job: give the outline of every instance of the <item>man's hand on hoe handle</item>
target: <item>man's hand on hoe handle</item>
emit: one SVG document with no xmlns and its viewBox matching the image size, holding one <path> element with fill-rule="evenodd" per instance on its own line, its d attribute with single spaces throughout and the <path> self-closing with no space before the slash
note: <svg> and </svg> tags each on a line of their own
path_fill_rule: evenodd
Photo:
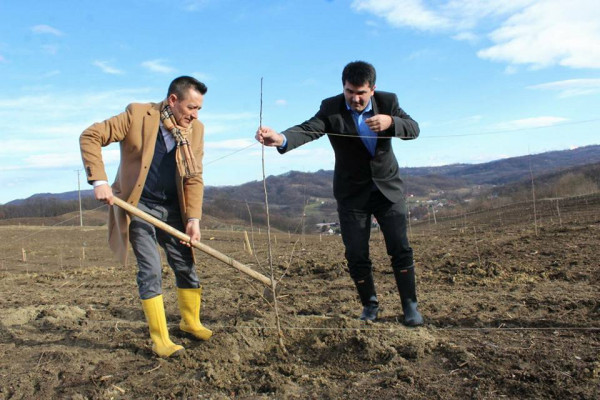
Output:
<svg viewBox="0 0 600 400">
<path fill-rule="evenodd" d="M 187 224 L 185 233 L 190 237 L 190 242 L 181 241 L 181 243 L 189 247 L 192 247 L 191 243 L 194 242 L 199 242 L 201 238 L 201 235 L 199 223 L 199 219 L 190 219 Z"/>
<path fill-rule="evenodd" d="M 114 197 L 112 189 L 110 185 L 106 184 L 100 184 L 102 185 L 95 186 L 94 189 L 94 193 L 96 200 L 97 200 L 109 205 L 113 205 L 114 203 Z"/>
</svg>

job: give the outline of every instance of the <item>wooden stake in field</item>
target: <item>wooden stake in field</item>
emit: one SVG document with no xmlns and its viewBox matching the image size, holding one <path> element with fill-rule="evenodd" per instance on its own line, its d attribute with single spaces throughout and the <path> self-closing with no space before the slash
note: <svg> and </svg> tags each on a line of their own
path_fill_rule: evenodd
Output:
<svg viewBox="0 0 600 400">
<path fill-rule="evenodd" d="M 559 202 L 560 199 L 558 197 L 556 200 L 556 207 L 559 220 L 559 226 L 563 227 L 562 226 L 562 220 L 560 211 Z"/>
<path fill-rule="evenodd" d="M 251 247 L 247 231 L 244 231 L 244 244 L 245 250 L 249 253 L 247 254 L 253 255 L 252 247 Z"/>
<path fill-rule="evenodd" d="M 408 229 L 408 233 L 411 240 L 412 238 L 412 234 L 411 217 L 410 204 L 410 200 L 407 200 L 407 213 Z"/>
<path fill-rule="evenodd" d="M 533 215 L 535 232 L 535 236 L 538 236 L 537 212 L 536 207 L 536 203 L 535 190 L 534 179 L 531 164 L 531 160 L 529 160 L 529 165 L 531 180 L 532 199 L 533 205 Z"/>
<path fill-rule="evenodd" d="M 114 204 L 128 212 L 163 230 L 168 233 L 181 240 L 190 243 L 191 246 L 237 269 L 241 272 L 271 288 L 274 288 L 275 284 L 272 280 L 247 266 L 220 252 L 200 242 L 194 241 L 186 234 L 176 229 L 146 213 L 118 198 L 114 196 Z"/>
</svg>

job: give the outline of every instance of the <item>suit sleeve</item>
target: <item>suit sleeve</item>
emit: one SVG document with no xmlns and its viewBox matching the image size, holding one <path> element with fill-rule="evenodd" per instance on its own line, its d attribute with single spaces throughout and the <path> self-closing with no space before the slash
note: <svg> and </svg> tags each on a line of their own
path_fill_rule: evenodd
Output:
<svg viewBox="0 0 600 400">
<path fill-rule="evenodd" d="M 394 93 L 392 103 L 390 116 L 393 118 L 394 125 L 387 131 L 394 136 L 406 140 L 416 139 L 419 135 L 420 131 L 418 123 L 413 119 L 399 107 L 397 96 Z"/>
<path fill-rule="evenodd" d="M 313 117 L 301 124 L 289 128 L 282 132 L 287 138 L 287 146 L 283 149 L 277 149 L 282 154 L 309 142 L 320 138 L 327 132 L 327 119 L 324 111 L 325 105 L 322 101 L 320 109 Z"/>
<path fill-rule="evenodd" d="M 80 136 L 80 149 L 88 183 L 98 180 L 108 181 L 102 156 L 101 148 L 110 144 L 110 143 L 122 141 L 126 135 L 130 126 L 131 116 L 131 106 L 128 106 L 126 111 L 102 122 L 96 123 L 86 129 Z"/>
</svg>

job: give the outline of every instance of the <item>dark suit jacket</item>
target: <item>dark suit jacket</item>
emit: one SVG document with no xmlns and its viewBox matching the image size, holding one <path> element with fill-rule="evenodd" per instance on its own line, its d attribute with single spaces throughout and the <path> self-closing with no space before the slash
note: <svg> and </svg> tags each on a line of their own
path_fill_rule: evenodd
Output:
<svg viewBox="0 0 600 400">
<path fill-rule="evenodd" d="M 301 124 L 283 131 L 287 139 L 287 147 L 278 152 L 284 153 L 327 134 L 335 153 L 335 163 L 333 187 L 334 195 L 340 206 L 346 208 L 364 208 L 368 200 L 374 184 L 391 202 L 396 203 L 404 200 L 403 183 L 399 173 L 399 166 L 393 151 L 390 137 L 398 137 L 405 140 L 417 138 L 419 131 L 418 124 L 399 107 L 396 94 L 376 90 L 372 99 L 373 114 L 385 114 L 393 117 L 395 124 L 386 131 L 380 132 L 375 151 L 373 158 L 361 140 L 351 114 L 347 108 L 343 94 L 323 100 L 320 109 L 315 116 Z M 349 136 L 338 136 L 334 134 L 341 134 Z"/>
</svg>

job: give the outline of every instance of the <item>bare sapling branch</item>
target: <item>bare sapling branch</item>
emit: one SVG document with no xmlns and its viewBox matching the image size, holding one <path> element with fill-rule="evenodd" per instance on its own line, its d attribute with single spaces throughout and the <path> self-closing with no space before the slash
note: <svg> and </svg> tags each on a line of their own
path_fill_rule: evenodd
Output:
<svg viewBox="0 0 600 400">
<path fill-rule="evenodd" d="M 277 297 L 275 284 L 273 262 L 272 256 L 271 235 L 270 218 L 267 187 L 266 183 L 264 147 L 263 144 L 261 153 L 262 165 L 263 184 L 267 227 L 268 260 L 270 273 L 272 294 L 273 296 L 273 304 L 274 308 L 279 341 L 279 345 L 283 353 L 288 354 L 283 339 L 283 333 L 281 329 Z M 263 92 L 262 88 L 263 84 L 263 80 L 261 77 L 260 100 L 260 116 L 259 127 L 262 127 L 262 96 Z"/>
</svg>

